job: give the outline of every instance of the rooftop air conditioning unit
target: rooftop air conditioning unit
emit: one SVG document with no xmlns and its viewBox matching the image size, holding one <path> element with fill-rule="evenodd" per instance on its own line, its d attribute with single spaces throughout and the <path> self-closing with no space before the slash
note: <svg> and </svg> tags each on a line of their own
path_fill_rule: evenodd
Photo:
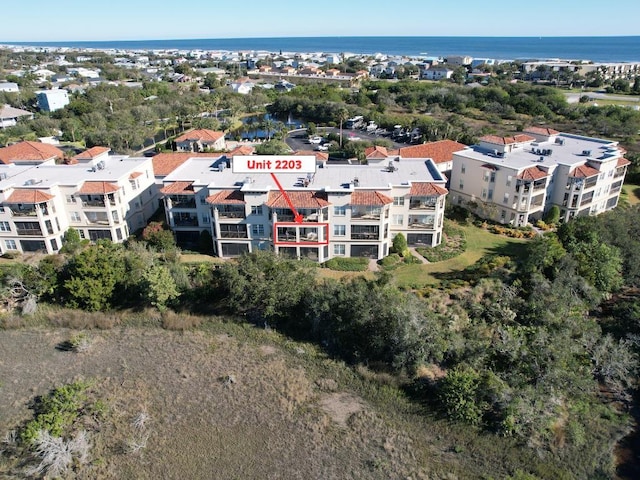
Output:
<svg viewBox="0 0 640 480">
<path fill-rule="evenodd" d="M 588 156 L 591 154 L 591 150 L 583 150 L 581 155 Z"/>
</svg>

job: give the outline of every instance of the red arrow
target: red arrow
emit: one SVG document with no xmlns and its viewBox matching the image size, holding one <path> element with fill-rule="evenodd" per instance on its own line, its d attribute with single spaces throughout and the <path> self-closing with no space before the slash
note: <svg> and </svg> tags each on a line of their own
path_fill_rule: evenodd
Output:
<svg viewBox="0 0 640 480">
<path fill-rule="evenodd" d="M 297 223 L 303 223 L 303 216 L 297 212 L 291 200 L 286 192 L 281 185 L 274 173 L 271 173 L 271 175 L 276 184 L 288 205 L 292 211 L 294 215 L 294 221 Z"/>
</svg>

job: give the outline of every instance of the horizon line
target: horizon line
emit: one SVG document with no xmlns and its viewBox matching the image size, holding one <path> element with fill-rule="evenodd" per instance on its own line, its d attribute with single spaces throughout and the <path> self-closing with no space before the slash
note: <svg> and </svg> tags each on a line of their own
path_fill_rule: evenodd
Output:
<svg viewBox="0 0 640 480">
<path fill-rule="evenodd" d="M 612 35 L 323 35 L 301 36 L 256 36 L 234 37 L 194 37 L 172 38 L 137 38 L 91 39 L 75 40 L 71 39 L 61 40 L 0 40 L 0 44 L 4 45 L 21 44 L 27 44 L 31 45 L 41 43 L 49 44 L 54 43 L 100 43 L 123 42 L 141 42 L 158 41 L 162 42 L 179 41 L 220 40 L 251 40 L 274 39 L 302 39 L 325 38 L 343 38 L 347 39 L 352 38 L 523 38 L 542 39 L 565 38 L 627 38 L 640 37 L 638 34 L 630 35 L 610 34 Z"/>
</svg>

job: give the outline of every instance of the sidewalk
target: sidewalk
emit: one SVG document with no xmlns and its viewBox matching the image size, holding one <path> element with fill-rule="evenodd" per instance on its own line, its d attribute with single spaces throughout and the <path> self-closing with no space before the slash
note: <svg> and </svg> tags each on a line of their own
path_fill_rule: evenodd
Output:
<svg viewBox="0 0 640 480">
<path fill-rule="evenodd" d="M 418 253 L 414 247 L 409 247 L 409 250 L 412 255 L 418 259 L 424 264 L 426 264 L 430 263 L 427 259 Z"/>
</svg>

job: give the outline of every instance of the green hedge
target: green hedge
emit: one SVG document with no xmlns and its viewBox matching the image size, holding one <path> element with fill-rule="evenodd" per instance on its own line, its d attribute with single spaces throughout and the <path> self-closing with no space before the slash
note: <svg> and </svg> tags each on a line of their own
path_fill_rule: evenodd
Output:
<svg viewBox="0 0 640 480">
<path fill-rule="evenodd" d="M 366 271 L 368 267 L 369 262 L 369 258 L 359 257 L 344 258 L 342 257 L 336 257 L 329 260 L 323 264 L 327 268 L 338 271 Z"/>
</svg>

